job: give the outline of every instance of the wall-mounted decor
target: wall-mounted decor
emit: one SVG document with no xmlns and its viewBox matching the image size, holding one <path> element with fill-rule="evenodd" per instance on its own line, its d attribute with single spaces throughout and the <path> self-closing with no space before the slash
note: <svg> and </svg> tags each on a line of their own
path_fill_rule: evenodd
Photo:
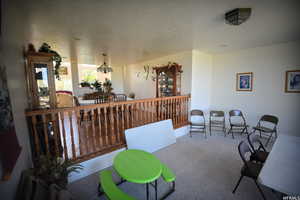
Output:
<svg viewBox="0 0 300 200">
<path fill-rule="evenodd" d="M 251 72 L 247 72 L 245 73 L 237 73 L 236 80 L 236 90 L 239 91 L 252 91 L 253 87 L 253 73 Z"/>
<path fill-rule="evenodd" d="M 153 68 L 152 67 L 152 71 L 150 65 L 145 65 L 143 68 L 144 71 L 140 72 L 137 72 L 136 76 L 139 78 L 140 77 L 145 80 L 148 80 L 149 76 L 153 82 L 154 81 L 156 80 L 156 76 L 155 76 Z"/>
<path fill-rule="evenodd" d="M 68 75 L 68 68 L 64 66 L 61 66 L 58 70 L 59 75 Z"/>
<path fill-rule="evenodd" d="M 286 71 L 285 88 L 285 92 L 290 93 L 300 93 L 300 70 L 292 70 L 290 71 Z"/>
<path fill-rule="evenodd" d="M 21 148 L 18 142 L 16 134 L 15 129 L 12 110 L 10 98 L 7 84 L 7 80 L 5 68 L 6 67 L 0 66 L 0 162 L 3 173 L 0 179 L 4 180 L 8 180 L 10 177 L 21 151 Z"/>
</svg>

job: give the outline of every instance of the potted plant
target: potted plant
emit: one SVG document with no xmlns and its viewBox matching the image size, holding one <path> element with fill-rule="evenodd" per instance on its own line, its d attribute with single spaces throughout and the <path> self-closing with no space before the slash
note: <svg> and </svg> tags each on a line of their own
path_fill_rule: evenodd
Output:
<svg viewBox="0 0 300 200">
<path fill-rule="evenodd" d="M 78 164 L 74 164 L 73 162 L 69 160 L 65 160 L 60 157 L 48 155 L 41 155 L 37 161 L 36 165 L 33 170 L 34 176 L 42 180 L 49 186 L 52 184 L 55 184 L 64 189 L 67 187 L 69 174 L 73 172 L 80 172 L 78 171 L 84 168 L 82 166 Z"/>
<path fill-rule="evenodd" d="M 103 84 L 104 93 L 109 94 L 111 94 L 112 90 L 113 90 L 111 81 L 110 80 L 106 78 L 104 83 Z"/>
<path fill-rule="evenodd" d="M 94 80 L 96 81 L 91 84 L 91 85 L 93 88 L 94 89 L 99 93 L 103 93 L 102 83 L 97 80 Z"/>
<path fill-rule="evenodd" d="M 91 88 L 91 84 L 87 81 L 84 80 L 78 84 L 83 88 L 86 87 Z"/>
</svg>

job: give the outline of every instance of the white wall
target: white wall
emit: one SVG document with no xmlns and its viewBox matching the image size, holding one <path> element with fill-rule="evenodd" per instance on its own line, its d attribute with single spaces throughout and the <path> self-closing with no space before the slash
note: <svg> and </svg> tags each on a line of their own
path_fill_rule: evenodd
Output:
<svg viewBox="0 0 300 200">
<path fill-rule="evenodd" d="M 271 114 L 279 117 L 279 134 L 285 134 L 296 135 L 300 136 L 300 93 L 284 93 L 285 81 L 285 73 L 287 70 L 300 69 L 300 42 L 291 42 L 269 46 L 253 48 L 225 54 L 215 55 L 213 58 L 211 109 L 219 109 L 227 112 L 231 109 L 241 109 L 246 116 L 247 121 L 251 125 L 255 125 L 259 119 L 264 114 Z M 253 72 L 254 76 L 253 88 L 253 92 L 236 92 L 236 72 Z"/>
<path fill-rule="evenodd" d="M 145 71 L 144 70 L 143 66 L 147 65 L 154 66 L 159 65 L 166 64 L 170 61 L 175 62 L 182 65 L 183 73 L 182 72 L 181 82 L 182 86 L 181 87 L 182 91 L 180 92 L 183 94 L 187 94 L 191 93 L 192 68 L 192 51 L 183 52 L 162 57 L 142 62 L 134 64 L 129 65 L 125 67 L 124 78 L 124 88 L 126 93 L 134 92 L 137 99 L 146 98 L 152 98 L 156 97 L 156 88 L 155 81 L 152 81 L 150 77 L 147 81 L 141 77 L 137 77 L 137 73 Z"/>
<path fill-rule="evenodd" d="M 12 176 L 9 181 L 4 182 L 0 182 L 0 189 L 1 199 L 9 200 L 14 199 L 18 183 L 22 170 L 31 167 L 31 155 L 27 127 L 24 112 L 27 105 L 26 101 L 27 97 L 25 87 L 24 64 L 23 51 L 23 47 L 27 46 L 30 40 L 30 33 L 28 29 L 28 18 L 27 16 L 28 12 L 26 8 L 26 4 L 22 5 L 22 9 L 17 9 L 20 8 L 19 2 L 4 0 L 2 9 L 3 13 L 2 24 L 2 33 L 1 38 L 3 43 L 1 47 L 1 53 L 3 57 L 2 63 L 6 66 L 8 81 L 8 85 L 13 112 L 14 121 L 17 137 L 19 142 L 22 147 L 22 151 L 14 169 Z"/>
<path fill-rule="evenodd" d="M 114 66 L 113 71 L 111 74 L 111 78 L 113 90 L 114 93 L 119 94 L 123 94 L 124 92 L 124 82 L 123 78 L 124 74 L 123 71 L 123 67 L 115 67 Z"/>
<path fill-rule="evenodd" d="M 200 109 L 207 113 L 210 107 L 212 84 L 211 80 L 212 76 L 212 55 L 203 53 L 199 51 L 193 49 L 192 54 L 193 52 L 192 63 L 192 74 L 191 105 L 191 109 Z"/>
</svg>

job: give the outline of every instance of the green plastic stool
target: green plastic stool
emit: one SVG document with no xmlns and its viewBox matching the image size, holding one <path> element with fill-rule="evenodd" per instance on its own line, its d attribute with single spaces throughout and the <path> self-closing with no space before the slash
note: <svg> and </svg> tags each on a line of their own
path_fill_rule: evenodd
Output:
<svg viewBox="0 0 300 200">
<path fill-rule="evenodd" d="M 117 186 L 114 182 L 112 178 L 112 172 L 108 170 L 104 170 L 102 171 L 101 171 L 99 176 L 100 180 L 100 184 L 106 196 L 109 200 L 134 200 L 136 199 L 132 197 L 125 193 L 120 189 Z"/>
<path fill-rule="evenodd" d="M 162 177 L 164 180 L 165 181 L 169 183 L 171 182 L 172 184 L 172 186 L 171 189 L 161 198 L 164 199 L 174 192 L 175 190 L 175 182 L 176 176 L 171 169 L 164 164 L 162 162 Z"/>
</svg>

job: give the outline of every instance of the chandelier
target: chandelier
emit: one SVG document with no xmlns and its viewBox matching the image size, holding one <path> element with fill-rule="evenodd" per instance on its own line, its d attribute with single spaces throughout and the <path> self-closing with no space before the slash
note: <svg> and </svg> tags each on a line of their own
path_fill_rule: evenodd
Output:
<svg viewBox="0 0 300 200">
<path fill-rule="evenodd" d="M 105 73 L 105 74 L 113 71 L 111 67 L 107 64 L 106 60 L 106 56 L 108 56 L 104 53 L 102 54 L 103 58 L 104 61 L 102 65 L 101 65 L 97 68 L 97 72 L 100 72 Z"/>
</svg>

